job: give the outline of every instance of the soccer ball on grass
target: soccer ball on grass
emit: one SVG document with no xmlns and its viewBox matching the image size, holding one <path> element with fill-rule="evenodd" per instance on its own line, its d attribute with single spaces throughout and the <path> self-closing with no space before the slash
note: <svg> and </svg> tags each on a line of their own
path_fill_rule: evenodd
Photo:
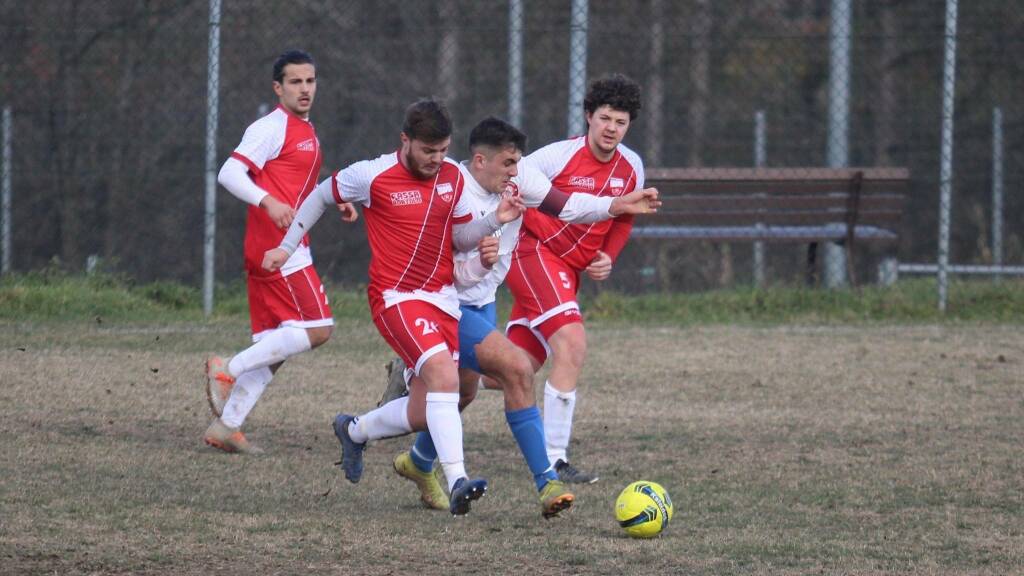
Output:
<svg viewBox="0 0 1024 576">
<path fill-rule="evenodd" d="M 624 488 L 616 500 L 615 511 L 617 521 L 629 536 L 637 538 L 650 538 L 659 535 L 669 523 L 673 514 L 673 504 L 668 494 L 660 484 L 648 481 L 636 481 Z"/>
</svg>

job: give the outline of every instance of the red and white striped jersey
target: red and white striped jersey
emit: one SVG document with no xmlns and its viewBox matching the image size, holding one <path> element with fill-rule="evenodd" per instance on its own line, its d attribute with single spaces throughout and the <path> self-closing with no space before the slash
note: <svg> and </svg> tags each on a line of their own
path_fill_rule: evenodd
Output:
<svg viewBox="0 0 1024 576">
<path fill-rule="evenodd" d="M 246 164 L 254 183 L 275 198 L 297 209 L 316 185 L 322 161 L 319 143 L 312 123 L 279 106 L 269 113 L 251 124 L 231 156 Z M 262 269 L 261 265 L 265 251 L 277 247 L 286 233 L 274 224 L 264 210 L 257 206 L 249 206 L 244 249 L 246 268 L 249 274 L 261 276 L 276 275 Z M 307 238 L 303 238 L 302 243 L 280 271 L 285 276 L 312 263 Z"/>
<path fill-rule="evenodd" d="M 383 308 L 405 300 L 426 300 L 458 318 L 458 302 L 455 290 L 452 239 L 452 224 L 468 221 L 473 216 L 461 207 L 462 218 L 455 218 L 455 210 L 462 198 L 464 179 L 457 164 L 446 158 L 435 178 L 419 180 L 399 161 L 399 152 L 352 164 L 334 175 L 331 180 L 334 201 L 360 203 L 364 206 L 365 225 L 372 255 L 369 271 L 370 282 L 369 291 L 371 310 L 375 317 Z"/>
<path fill-rule="evenodd" d="M 528 155 L 529 161 L 551 180 L 553 186 L 567 193 L 586 193 L 598 196 L 619 196 L 643 188 L 644 174 L 642 162 L 637 154 L 622 144 L 618 146 L 611 160 L 603 163 L 593 155 L 588 145 L 586 135 L 548 145 Z M 614 259 L 625 243 L 632 226 L 633 215 L 624 215 L 611 220 L 585 224 L 570 224 L 532 208 L 526 211 L 523 218 L 523 229 L 544 244 L 571 267 L 577 270 L 584 270 L 595 257 L 598 250 L 606 251 Z"/>
</svg>

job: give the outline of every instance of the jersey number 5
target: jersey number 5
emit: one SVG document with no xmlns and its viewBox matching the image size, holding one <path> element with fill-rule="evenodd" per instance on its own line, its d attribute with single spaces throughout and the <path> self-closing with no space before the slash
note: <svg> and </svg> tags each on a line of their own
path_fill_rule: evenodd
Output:
<svg viewBox="0 0 1024 576">
<path fill-rule="evenodd" d="M 569 277 L 567 273 L 563 271 L 560 271 L 559 274 L 562 284 L 565 289 L 571 289 L 571 282 Z"/>
</svg>

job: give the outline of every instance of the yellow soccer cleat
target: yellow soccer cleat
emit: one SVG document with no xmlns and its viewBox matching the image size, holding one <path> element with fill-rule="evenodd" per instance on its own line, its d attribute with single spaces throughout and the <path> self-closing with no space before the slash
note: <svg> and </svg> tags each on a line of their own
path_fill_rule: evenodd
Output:
<svg viewBox="0 0 1024 576">
<path fill-rule="evenodd" d="M 574 501 L 575 497 L 566 487 L 564 482 L 557 480 L 551 480 L 542 488 L 539 495 L 543 518 L 548 519 L 556 516 L 561 512 L 570 508 Z"/>
<path fill-rule="evenodd" d="M 435 471 L 429 472 L 423 472 L 414 464 L 408 452 L 403 452 L 394 459 L 394 469 L 399 475 L 412 481 L 416 484 L 420 492 L 420 499 L 426 507 L 439 510 L 447 510 L 449 506 L 449 499 L 442 488 Z"/>
</svg>

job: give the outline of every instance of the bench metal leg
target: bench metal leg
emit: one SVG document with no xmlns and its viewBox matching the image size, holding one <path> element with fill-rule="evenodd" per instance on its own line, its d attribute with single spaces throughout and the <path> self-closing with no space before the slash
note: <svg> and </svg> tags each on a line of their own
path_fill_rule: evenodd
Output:
<svg viewBox="0 0 1024 576">
<path fill-rule="evenodd" d="M 806 278 L 807 285 L 812 287 L 816 286 L 818 281 L 817 264 L 817 256 L 818 242 L 813 242 L 808 245 L 807 257 Z"/>
</svg>

